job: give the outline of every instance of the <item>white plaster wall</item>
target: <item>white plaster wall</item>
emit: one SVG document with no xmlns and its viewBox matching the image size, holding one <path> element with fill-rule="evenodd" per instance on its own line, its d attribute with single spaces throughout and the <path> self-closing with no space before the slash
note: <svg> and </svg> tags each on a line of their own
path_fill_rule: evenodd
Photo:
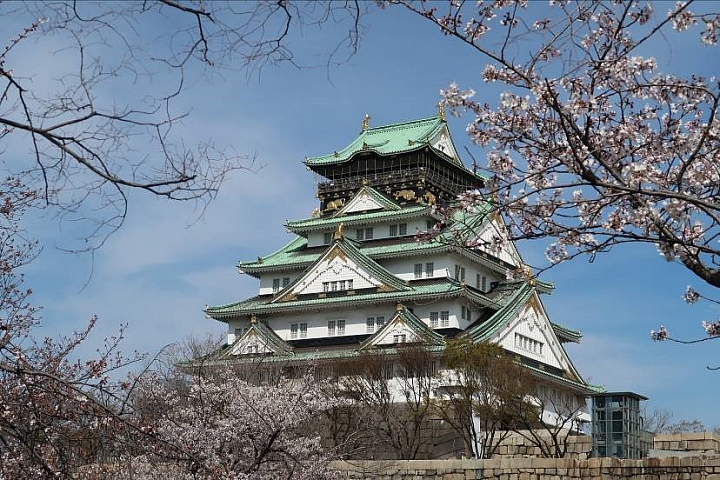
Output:
<svg viewBox="0 0 720 480">
<path fill-rule="evenodd" d="M 272 272 L 260 276 L 259 295 L 268 295 L 273 294 L 273 279 L 280 278 L 280 291 L 282 291 L 282 279 L 286 277 L 290 277 L 290 283 L 294 282 L 298 276 L 298 273 L 278 272 Z"/>
<path fill-rule="evenodd" d="M 395 314 L 396 305 L 387 303 L 374 306 L 369 306 L 361 308 L 350 308 L 326 312 L 298 313 L 275 315 L 259 315 L 257 319 L 265 321 L 283 340 L 290 340 L 290 324 L 295 323 L 308 323 L 308 329 L 307 338 L 320 338 L 327 337 L 327 325 L 329 320 L 335 320 L 344 319 L 346 323 L 345 330 L 345 335 L 358 335 L 367 334 L 366 321 L 368 317 L 384 316 L 387 324 Z M 449 314 L 449 327 L 465 329 L 469 324 L 469 320 L 461 320 L 461 299 L 439 300 L 430 303 L 425 302 L 421 305 L 406 304 L 426 325 L 430 326 L 430 312 L 447 310 Z M 234 334 L 236 328 L 243 328 L 249 325 L 247 320 L 241 321 L 230 321 L 228 329 L 228 341 L 232 343 L 235 339 Z M 476 315 L 479 309 L 474 308 Z M 439 328 L 443 328 L 439 320 Z"/>
<path fill-rule="evenodd" d="M 331 236 L 335 230 L 329 229 L 322 231 L 317 231 L 309 232 L 307 237 L 308 243 L 308 247 L 314 247 L 324 245 L 329 245 L 324 243 L 324 239 L 325 233 L 331 233 Z"/>
</svg>

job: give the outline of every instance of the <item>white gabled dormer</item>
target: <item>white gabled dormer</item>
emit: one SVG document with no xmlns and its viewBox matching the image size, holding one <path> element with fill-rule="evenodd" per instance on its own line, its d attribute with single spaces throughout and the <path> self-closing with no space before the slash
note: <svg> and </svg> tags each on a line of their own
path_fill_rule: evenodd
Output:
<svg viewBox="0 0 720 480">
<path fill-rule="evenodd" d="M 459 161 L 459 157 L 452 141 L 446 125 L 429 141 L 432 148 L 444 154 L 457 162 Z"/>
<path fill-rule="evenodd" d="M 341 291 L 351 291 L 374 288 L 387 292 L 402 290 L 408 288 L 403 281 L 381 266 L 363 254 L 344 237 L 344 228 L 341 223 L 334 235 L 334 242 L 321 258 L 275 299 L 273 303 L 286 301 L 294 299 L 301 295 L 316 294 L 326 294 Z"/>
<path fill-rule="evenodd" d="M 250 320 L 250 325 L 246 332 L 234 341 L 222 356 L 223 357 L 249 355 L 292 355 L 292 348 L 272 330 L 263 323 L 258 321 L 256 316 L 253 315 Z"/>
<path fill-rule="evenodd" d="M 352 199 L 337 212 L 332 216 L 336 217 L 356 213 L 383 210 L 400 210 L 401 208 L 398 204 L 376 190 L 368 186 L 363 186 Z"/>
<path fill-rule="evenodd" d="M 535 292 L 515 317 L 497 337 L 497 343 L 507 350 L 535 360 L 539 362 L 559 369 L 566 370 L 572 367 L 568 357 L 555 333 L 554 329 L 547 316 L 536 293 Z"/>
<path fill-rule="evenodd" d="M 363 342 L 358 350 L 364 350 L 376 347 L 396 345 L 401 346 L 408 343 L 415 344 L 420 343 L 427 346 L 444 344 L 442 336 L 431 330 L 416 316 L 402 304 L 398 304 L 394 317 L 372 336 Z"/>
</svg>

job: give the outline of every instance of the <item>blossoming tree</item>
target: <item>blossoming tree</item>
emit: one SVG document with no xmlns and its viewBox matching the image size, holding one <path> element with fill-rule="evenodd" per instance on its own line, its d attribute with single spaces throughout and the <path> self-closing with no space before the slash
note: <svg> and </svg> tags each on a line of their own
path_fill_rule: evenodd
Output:
<svg viewBox="0 0 720 480">
<path fill-rule="evenodd" d="M 317 430 L 318 419 L 324 410 L 337 405 L 339 401 L 324 394 L 325 390 L 308 375 L 292 379 L 282 378 L 273 384 L 248 383 L 236 369 L 217 369 L 200 371 L 182 385 L 166 381 L 167 377 L 150 373 L 140 376 L 134 397 L 142 402 L 137 404 L 143 430 L 151 435 L 140 456 L 126 457 L 119 463 L 107 465 L 94 465 L 85 472 L 91 478 L 101 477 L 118 480 L 126 478 L 143 479 L 175 478 L 180 479 L 315 479 L 319 480 L 336 478 L 336 473 L 326 465 L 333 458 L 332 451 L 323 449 Z"/>
<path fill-rule="evenodd" d="M 660 56 L 683 32 L 696 30 L 697 54 L 717 58 L 720 15 L 709 10 L 718 5 L 697 2 L 659 3 L 589 1 L 585 2 L 549 1 L 549 7 L 526 1 L 509 1 L 425 3 L 399 0 L 401 4 L 437 25 L 443 33 L 474 49 L 487 63 L 481 76 L 485 85 L 499 84 L 505 89 L 496 105 L 476 99 L 474 90 L 453 84 L 442 91 L 443 101 L 452 114 L 473 116 L 467 130 L 473 142 L 487 151 L 487 191 L 468 192 L 460 197 L 460 206 L 439 211 L 450 216 L 457 207 L 472 213 L 479 202 L 490 201 L 504 217 L 507 229 L 499 228 L 493 241 L 495 245 L 518 239 L 551 239 L 545 253 L 550 266 L 584 254 L 591 256 L 625 243 L 644 243 L 654 246 L 667 261 L 677 262 L 712 287 L 720 288 L 720 130 L 719 121 L 720 85 L 716 78 L 707 78 L 688 72 L 684 75 L 661 72 L 659 65 L 668 65 L 667 59 L 650 56 L 649 51 Z M 705 324 L 708 335 L 716 336 L 720 331 L 717 321 Z M 655 335 L 656 339 L 669 338 L 665 329 Z"/>
</svg>

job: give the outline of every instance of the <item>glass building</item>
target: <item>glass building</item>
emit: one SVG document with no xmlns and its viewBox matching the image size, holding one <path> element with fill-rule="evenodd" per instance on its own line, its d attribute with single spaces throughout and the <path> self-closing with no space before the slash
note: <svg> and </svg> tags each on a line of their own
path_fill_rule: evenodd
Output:
<svg viewBox="0 0 720 480">
<path fill-rule="evenodd" d="M 608 392 L 592 396 L 592 430 L 593 444 L 592 457 L 612 457 L 632 459 L 641 459 L 646 457 L 648 451 L 652 446 L 652 435 L 643 428 L 643 419 L 640 414 L 640 402 L 648 398 L 632 392 Z"/>
</svg>

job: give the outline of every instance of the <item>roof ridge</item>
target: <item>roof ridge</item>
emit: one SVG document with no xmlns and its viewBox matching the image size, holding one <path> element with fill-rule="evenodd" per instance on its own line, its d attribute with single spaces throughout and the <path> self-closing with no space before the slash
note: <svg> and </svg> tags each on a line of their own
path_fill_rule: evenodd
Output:
<svg viewBox="0 0 720 480">
<path fill-rule="evenodd" d="M 429 117 L 401 122 L 394 123 L 372 127 L 373 126 L 369 126 L 366 130 L 362 131 L 365 133 L 370 132 L 374 130 L 380 130 L 393 128 L 397 128 L 408 125 L 433 121 L 445 122 L 436 116 L 432 116 L 434 117 Z"/>
</svg>

